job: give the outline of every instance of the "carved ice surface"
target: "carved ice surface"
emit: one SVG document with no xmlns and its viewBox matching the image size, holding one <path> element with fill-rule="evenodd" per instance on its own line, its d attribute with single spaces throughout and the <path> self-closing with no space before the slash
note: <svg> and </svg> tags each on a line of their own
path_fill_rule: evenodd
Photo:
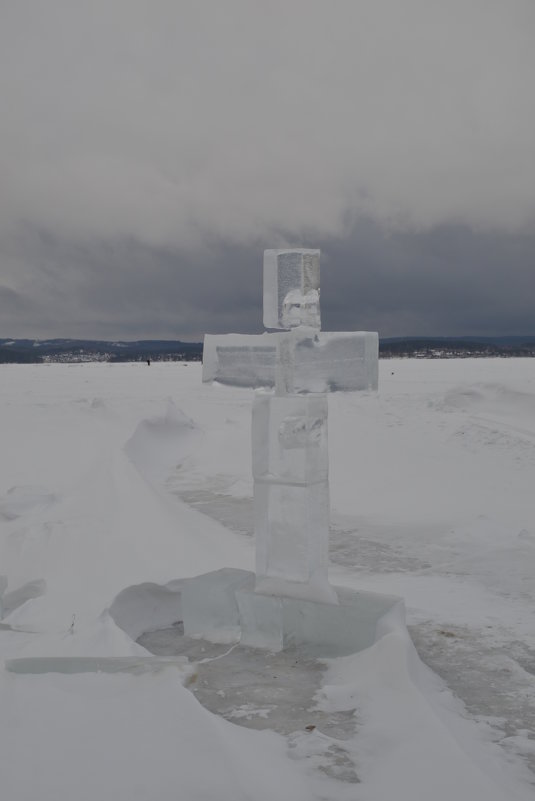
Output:
<svg viewBox="0 0 535 801">
<path fill-rule="evenodd" d="M 376 391 L 378 386 L 378 334 L 374 332 L 322 332 L 312 333 L 307 328 L 285 333 L 277 333 L 257 335 L 205 335 L 203 362 L 203 382 L 217 381 L 227 385 L 258 388 L 274 386 L 278 345 L 281 338 L 290 336 L 295 338 L 293 392 L 352 391 Z"/>
<path fill-rule="evenodd" d="M 308 325 L 319 329 L 320 325 L 319 308 L 319 290 L 313 290 L 303 293 L 298 290 L 291 290 L 285 295 L 282 306 L 281 321 L 284 328 L 289 329 L 302 325 Z"/>
<path fill-rule="evenodd" d="M 254 582 L 253 574 L 247 571 L 224 568 L 216 571 L 183 581 L 181 603 L 184 625 L 184 632 L 187 636 L 202 637 L 210 641 L 223 643 L 236 641 L 240 636 L 240 627 L 239 614 L 235 594 L 238 589 L 252 589 Z"/>
<path fill-rule="evenodd" d="M 256 544 L 256 590 L 268 593 L 279 592 L 291 595 L 297 594 L 325 601 L 336 601 L 328 585 L 328 547 L 329 513 L 327 419 L 327 395 L 274 395 L 260 391 L 255 394 L 253 406 L 252 437 L 254 492 L 254 521 Z"/>
<path fill-rule="evenodd" d="M 266 333 L 261 335 L 244 335 L 238 334 L 216 335 L 205 335 L 203 353 L 202 379 L 204 383 L 215 381 L 234 386 L 251 387 L 255 388 L 274 386 L 277 348 L 276 335 Z"/>
<path fill-rule="evenodd" d="M 88 673 L 129 673 L 138 675 L 150 672 L 160 672 L 164 667 L 176 667 L 185 679 L 192 675 L 193 669 L 186 657 L 178 656 L 125 656 L 121 657 L 105 656 L 74 656 L 64 657 L 60 656 L 44 657 L 37 656 L 11 659 L 5 661 L 5 667 L 9 672 L 19 674 L 32 674 L 55 673 L 71 674 Z"/>
<path fill-rule="evenodd" d="M 256 336 L 231 335 L 205 338 L 203 361 L 203 380 L 255 387 L 275 387 L 275 395 L 257 392 L 253 409 L 252 438 L 254 489 L 254 524 L 256 544 L 256 592 L 306 598 L 336 604 L 336 597 L 328 582 L 329 498 L 327 436 L 327 396 L 319 394 L 337 390 L 373 390 L 377 388 L 378 366 L 378 335 L 374 332 L 320 333 L 320 250 L 292 249 L 288 250 L 265 250 L 264 255 L 264 325 L 282 331 Z"/>
<path fill-rule="evenodd" d="M 288 329 L 301 325 L 307 325 L 319 329 L 320 325 L 319 291 L 320 285 L 320 251 L 308 249 L 292 249 L 288 250 L 264 250 L 264 287 L 263 291 L 264 313 L 264 324 L 266 328 Z"/>
<path fill-rule="evenodd" d="M 185 580 L 182 586 L 182 600 L 185 634 L 215 642 L 229 643 L 240 641 L 242 645 L 277 651 L 287 647 L 304 645 L 309 653 L 327 657 L 335 657 L 356 652 L 372 645 L 394 615 L 404 623 L 404 606 L 400 598 L 368 592 L 358 592 L 339 587 L 328 587 L 329 594 L 321 597 L 322 593 L 303 595 L 302 586 L 296 584 L 293 597 L 291 583 L 285 582 L 283 586 L 284 592 L 260 592 L 254 584 L 255 576 L 252 572 L 230 568 L 226 568 Z"/>
<path fill-rule="evenodd" d="M 276 652 L 288 647 L 305 645 L 310 653 L 315 653 L 325 657 L 334 657 L 357 652 L 373 645 L 382 626 L 387 625 L 388 618 L 394 616 L 404 622 L 404 605 L 401 598 L 369 592 L 359 592 L 331 587 L 336 603 L 325 603 L 320 600 L 263 594 L 257 591 L 239 590 L 236 594 L 241 623 L 241 644 L 271 650 Z"/>
<path fill-rule="evenodd" d="M 337 390 L 377 390 L 378 368 L 378 336 L 376 332 L 320 333 L 320 250 L 296 249 L 264 251 L 264 326 L 280 331 L 257 336 L 205 336 L 203 360 L 203 381 L 215 380 L 239 386 L 275 387 L 275 392 L 256 391 L 252 419 L 252 452 L 254 487 L 254 526 L 256 546 L 256 574 L 254 588 L 234 586 L 234 578 L 221 576 L 221 588 L 213 594 L 213 577 L 210 581 L 211 600 L 206 605 L 200 595 L 202 579 L 193 580 L 190 601 L 186 601 L 184 619 L 195 620 L 194 633 L 216 640 L 222 636 L 245 636 L 251 644 L 279 649 L 296 637 L 319 645 L 329 641 L 324 631 L 341 625 L 332 635 L 335 641 L 345 637 L 346 616 L 348 631 L 356 620 L 353 599 L 350 613 L 323 613 L 324 607 L 338 607 L 339 597 L 328 581 L 329 502 L 327 428 L 327 392 Z M 221 610 L 222 618 L 213 626 L 218 613 L 213 610 Z"/>
<path fill-rule="evenodd" d="M 327 418 L 327 396 L 320 395 L 277 396 L 267 392 L 258 391 L 255 395 L 253 405 L 252 432 L 253 476 L 256 481 L 271 483 L 289 482 L 293 484 L 306 485 L 327 480 L 328 473 Z"/>
<path fill-rule="evenodd" d="M 328 545 L 329 499 L 327 482 L 306 486 L 282 484 L 268 484 L 255 482 L 254 500 L 256 550 L 256 589 L 261 592 L 314 598 L 323 601 L 334 600 L 328 589 Z M 286 586 L 289 581 L 295 586 Z"/>
</svg>

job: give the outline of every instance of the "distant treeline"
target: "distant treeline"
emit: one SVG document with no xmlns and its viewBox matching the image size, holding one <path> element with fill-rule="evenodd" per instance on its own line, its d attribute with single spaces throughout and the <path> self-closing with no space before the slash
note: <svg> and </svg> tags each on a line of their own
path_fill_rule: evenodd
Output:
<svg viewBox="0 0 535 801">
<path fill-rule="evenodd" d="M 203 344 L 163 340 L 117 341 L 70 340 L 64 339 L 44 340 L 0 339 L 0 363 L 88 362 L 93 361 L 119 362 L 152 361 L 202 361 Z M 516 357 L 535 357 L 535 335 L 526 337 L 466 338 L 408 338 L 380 339 L 379 351 L 381 358 L 409 357 L 418 358 Z"/>
<path fill-rule="evenodd" d="M 477 338 L 417 338 L 381 339 L 379 347 L 380 357 L 385 358 L 405 357 L 422 358 L 514 357 L 535 357 L 535 336 L 528 337 Z"/>
<path fill-rule="evenodd" d="M 0 339 L 0 363 L 84 362 L 89 361 L 123 362 L 142 361 L 198 361 L 202 359 L 202 343 L 190 343 L 178 341 L 155 340 L 135 341 L 104 341 L 59 339 L 49 340 L 14 340 Z"/>
</svg>

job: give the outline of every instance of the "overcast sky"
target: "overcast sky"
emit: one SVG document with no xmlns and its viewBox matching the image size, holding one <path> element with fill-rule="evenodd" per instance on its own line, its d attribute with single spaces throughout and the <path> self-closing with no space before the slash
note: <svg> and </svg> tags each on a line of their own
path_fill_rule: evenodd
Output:
<svg viewBox="0 0 535 801">
<path fill-rule="evenodd" d="M 289 245 L 322 248 L 322 328 L 378 330 L 383 335 L 535 334 L 535 1 L 529 0 L 159 0 L 0 0 L 0 337 L 201 338 L 204 332 L 261 331 L 262 249 Z"/>
</svg>

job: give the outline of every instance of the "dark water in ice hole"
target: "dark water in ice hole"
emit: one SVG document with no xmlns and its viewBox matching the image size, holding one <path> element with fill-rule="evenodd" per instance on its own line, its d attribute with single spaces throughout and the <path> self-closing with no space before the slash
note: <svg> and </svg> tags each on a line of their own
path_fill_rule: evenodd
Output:
<svg viewBox="0 0 535 801">
<path fill-rule="evenodd" d="M 320 688 L 325 665 L 296 648 L 274 653 L 238 645 L 222 645 L 183 636 L 183 624 L 178 623 L 171 627 L 141 635 L 136 641 L 155 655 L 177 655 L 186 656 L 197 665 L 197 672 L 193 682 L 187 685 L 206 709 L 236 724 L 255 729 L 270 729 L 286 736 L 290 755 L 295 758 L 314 757 L 316 768 L 330 778 L 346 782 L 357 782 L 358 778 L 348 741 L 354 736 L 357 721 L 354 711 L 326 713 L 316 709 L 316 694 Z"/>
</svg>

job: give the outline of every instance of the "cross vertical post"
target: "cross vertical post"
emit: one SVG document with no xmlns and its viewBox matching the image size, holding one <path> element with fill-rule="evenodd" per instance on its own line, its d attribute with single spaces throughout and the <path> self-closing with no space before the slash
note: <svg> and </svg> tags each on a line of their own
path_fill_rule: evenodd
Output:
<svg viewBox="0 0 535 801">
<path fill-rule="evenodd" d="M 258 390 L 253 401 L 252 440 L 254 491 L 254 519 L 256 550 L 256 592 L 312 599 L 336 603 L 336 596 L 328 581 L 329 500 L 327 425 L 327 395 L 323 393 L 299 393 L 295 391 L 296 344 L 304 338 L 312 338 L 320 331 L 319 284 L 319 250 L 293 249 L 289 250 L 266 250 L 264 256 L 264 325 L 281 330 L 277 337 L 277 351 L 275 369 L 275 393 Z"/>
</svg>

